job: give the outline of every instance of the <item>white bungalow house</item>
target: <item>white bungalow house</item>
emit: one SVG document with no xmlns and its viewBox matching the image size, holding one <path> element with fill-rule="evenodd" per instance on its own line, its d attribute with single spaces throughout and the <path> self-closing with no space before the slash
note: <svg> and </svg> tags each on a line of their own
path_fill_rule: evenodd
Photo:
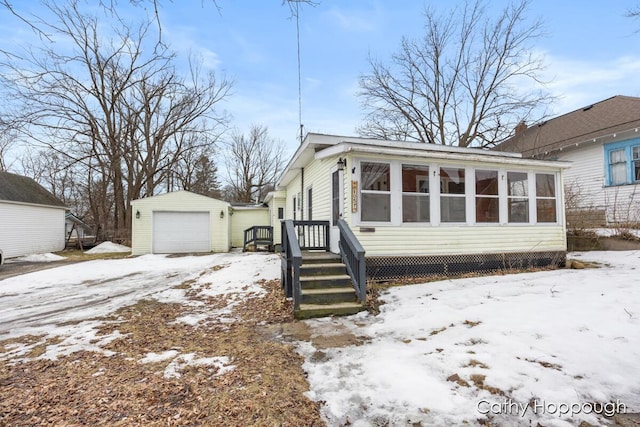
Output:
<svg viewBox="0 0 640 427">
<path fill-rule="evenodd" d="M 569 163 L 524 158 L 519 154 L 464 148 L 308 133 L 286 166 L 275 190 L 267 195 L 264 206 L 232 206 L 225 202 L 183 191 L 133 201 L 132 251 L 133 255 L 146 253 L 226 251 L 247 241 L 248 230 L 271 229 L 270 241 L 283 251 L 282 282 L 288 296 L 293 297 L 297 317 L 347 313 L 363 309 L 356 299 L 365 300 L 366 280 L 391 280 L 399 277 L 495 270 L 514 267 L 564 264 L 566 249 L 563 174 Z"/>
<path fill-rule="evenodd" d="M 1 260 L 32 254 L 52 252 L 63 250 L 65 246 L 65 217 L 66 207 L 54 196 L 31 178 L 5 172 L 0 172 L 0 256 Z"/>
<path fill-rule="evenodd" d="M 321 248 L 324 243 L 331 252 L 364 251 L 364 268 L 368 280 L 387 280 L 405 276 L 421 276 L 476 271 L 489 271 L 517 266 L 563 265 L 566 254 L 566 239 L 563 176 L 570 163 L 522 158 L 521 154 L 407 142 L 387 141 L 310 133 L 305 138 L 287 165 L 270 201 L 272 209 L 282 209 L 285 222 L 298 225 L 285 230 L 282 243 L 288 262 L 283 267 L 283 281 L 294 285 L 287 292 L 295 297 L 295 261 L 288 253 L 296 244 L 294 234 L 302 250 Z M 312 273 L 305 273 L 302 259 L 301 280 Z M 299 290 L 299 302 L 304 304 L 304 292 Z M 364 297 L 363 283 L 358 297 Z M 343 261 L 351 255 L 341 254 Z M 328 231 L 319 228 L 324 223 Z M 344 245 L 346 239 L 351 249 Z"/>
<path fill-rule="evenodd" d="M 571 169 L 566 172 L 564 181 L 567 204 L 567 220 L 571 227 L 576 229 L 607 225 L 632 225 L 640 223 L 640 194 L 638 186 L 640 182 L 640 98 L 625 96 L 615 96 L 546 121 L 528 126 L 522 123 L 516 129 L 516 135 L 498 146 L 497 150 L 518 152 L 527 158 L 560 160 L 573 163 Z"/>
</svg>

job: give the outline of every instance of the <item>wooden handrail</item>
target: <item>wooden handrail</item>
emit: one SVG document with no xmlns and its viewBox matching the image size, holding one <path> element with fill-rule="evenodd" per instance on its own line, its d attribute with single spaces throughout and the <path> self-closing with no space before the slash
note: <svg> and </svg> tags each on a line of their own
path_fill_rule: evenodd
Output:
<svg viewBox="0 0 640 427">
<path fill-rule="evenodd" d="M 253 226 L 244 230 L 243 250 L 246 250 L 247 245 L 252 244 L 257 248 L 258 244 L 268 245 L 270 251 L 273 246 L 273 227 L 269 226 Z"/>
<path fill-rule="evenodd" d="M 294 311 L 299 311 L 301 296 L 300 273 L 300 267 L 302 263 L 302 252 L 295 229 L 293 220 L 286 220 L 282 222 L 282 245 L 283 255 L 281 263 L 281 277 L 282 285 L 285 291 L 286 297 L 293 298 L 294 306 Z"/>
<path fill-rule="evenodd" d="M 339 247 L 342 260 L 346 267 L 348 272 L 352 279 L 358 298 L 362 303 L 366 302 L 366 268 L 365 251 L 364 249 L 344 219 L 338 220 L 338 226 L 340 233 Z"/>
</svg>

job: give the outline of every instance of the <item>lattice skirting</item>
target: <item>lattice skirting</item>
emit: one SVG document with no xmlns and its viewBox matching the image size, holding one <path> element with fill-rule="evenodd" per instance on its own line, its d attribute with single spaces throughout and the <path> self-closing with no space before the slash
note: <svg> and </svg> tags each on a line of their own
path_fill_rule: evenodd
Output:
<svg viewBox="0 0 640 427">
<path fill-rule="evenodd" d="M 368 280 L 379 281 L 384 281 L 415 277 L 442 276 L 453 276 L 472 272 L 487 273 L 503 270 L 553 266 L 564 266 L 566 259 L 566 251 L 547 251 L 545 252 L 531 252 L 496 254 L 475 254 L 420 256 L 375 256 L 366 258 Z"/>
</svg>

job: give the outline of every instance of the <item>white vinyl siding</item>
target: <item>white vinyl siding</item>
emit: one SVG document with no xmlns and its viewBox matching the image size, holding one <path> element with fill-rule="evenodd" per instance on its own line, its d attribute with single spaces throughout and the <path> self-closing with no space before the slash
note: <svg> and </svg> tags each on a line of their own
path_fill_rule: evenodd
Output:
<svg viewBox="0 0 640 427">
<path fill-rule="evenodd" d="M 247 208 L 243 207 L 241 208 L 233 208 L 233 214 L 231 218 L 231 247 L 243 247 L 244 243 L 244 230 L 254 226 L 270 226 L 269 209 L 265 207 Z M 274 231 L 280 225 L 274 225 Z"/>
<path fill-rule="evenodd" d="M 65 208 L 59 208 L 0 201 L 0 247 L 6 259 L 32 254 L 55 252 L 63 250 L 65 246 Z"/>
<path fill-rule="evenodd" d="M 572 199 L 572 203 L 576 204 L 578 208 L 588 209 L 593 208 L 600 209 L 604 209 L 605 203 L 605 195 L 604 188 L 605 176 L 603 163 L 603 148 L 601 144 L 590 144 L 592 145 L 582 146 L 578 149 L 560 152 L 559 160 L 568 161 L 572 162 L 572 167 L 564 171 L 565 190 L 567 197 Z"/>
<path fill-rule="evenodd" d="M 564 228 L 558 225 L 523 225 L 515 227 L 505 226 L 483 225 L 482 226 L 438 227 L 375 227 L 375 232 L 361 231 L 361 227 L 354 227 L 353 231 L 366 250 L 367 256 L 422 255 L 440 255 L 486 253 L 499 253 L 535 251 L 566 251 L 566 240 Z M 363 226 L 363 230 L 371 229 Z"/>
</svg>

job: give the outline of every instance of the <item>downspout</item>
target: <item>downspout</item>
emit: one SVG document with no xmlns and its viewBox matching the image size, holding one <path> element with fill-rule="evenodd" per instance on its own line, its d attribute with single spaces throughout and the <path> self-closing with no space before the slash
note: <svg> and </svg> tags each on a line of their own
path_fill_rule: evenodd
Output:
<svg viewBox="0 0 640 427">
<path fill-rule="evenodd" d="M 303 222 L 304 218 L 304 210 L 305 212 L 304 205 L 304 167 L 302 167 L 301 170 L 301 188 L 299 205 L 301 212 L 301 213 L 300 217 Z"/>
</svg>

